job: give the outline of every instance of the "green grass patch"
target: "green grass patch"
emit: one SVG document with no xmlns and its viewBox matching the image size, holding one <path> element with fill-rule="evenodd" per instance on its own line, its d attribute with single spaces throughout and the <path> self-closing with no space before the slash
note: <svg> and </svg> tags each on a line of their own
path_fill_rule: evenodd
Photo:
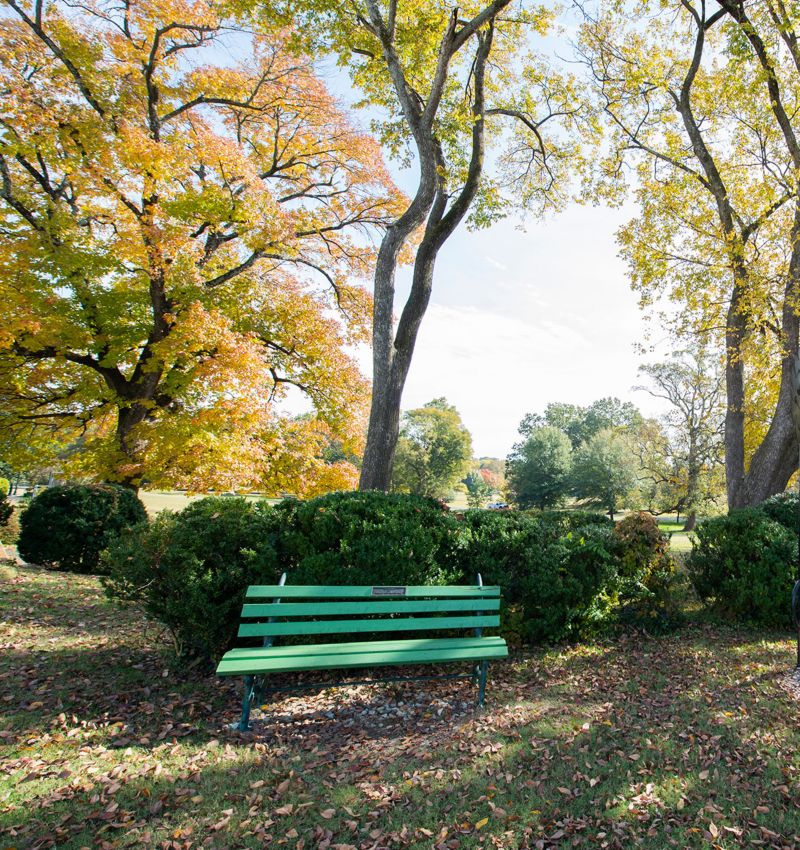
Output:
<svg viewBox="0 0 800 850">
<path fill-rule="evenodd" d="M 95 578 L 20 568 L 2 573 L 0 585 L 0 848 L 263 848 L 465 848 L 604 847 L 685 848 L 792 847 L 800 844 L 800 797 L 797 704 L 780 686 L 794 659 L 790 636 L 699 624 L 664 638 L 624 636 L 612 642 L 527 653 L 491 667 L 486 710 L 474 710 L 475 690 L 469 682 L 418 683 L 319 689 L 274 699 L 255 716 L 255 732 L 243 736 L 226 728 L 239 714 L 236 684 L 175 661 L 162 631 L 106 601 Z"/>
</svg>

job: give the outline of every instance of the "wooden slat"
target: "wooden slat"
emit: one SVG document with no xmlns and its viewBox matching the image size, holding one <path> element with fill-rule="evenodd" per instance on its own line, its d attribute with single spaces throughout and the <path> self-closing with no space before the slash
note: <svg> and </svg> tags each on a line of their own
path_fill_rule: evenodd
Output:
<svg viewBox="0 0 800 850">
<path fill-rule="evenodd" d="M 461 638 L 417 638 L 398 640 L 345 642 L 333 644 L 316 644 L 273 646 L 268 648 L 271 655 L 283 657 L 300 657 L 316 655 L 334 655 L 358 653 L 363 654 L 384 652 L 388 649 L 398 649 L 408 651 L 433 651 L 455 647 L 464 648 L 478 646 L 482 647 L 495 645 L 506 646 L 505 640 L 499 636 L 478 637 L 470 636 Z M 262 646 L 231 649 L 225 655 L 226 660 L 263 657 L 265 650 Z"/>
<path fill-rule="evenodd" d="M 247 599 L 260 598 L 306 598 L 341 599 L 378 598 L 373 592 L 375 586 L 339 586 L 264 585 L 248 587 L 246 595 Z M 471 597 L 488 598 L 500 596 L 500 586 L 406 586 L 403 598 L 467 598 Z"/>
<path fill-rule="evenodd" d="M 297 670 L 346 669 L 350 668 L 481 660 L 506 657 L 508 653 L 505 646 L 491 645 L 453 648 L 434 650 L 411 650 L 389 649 L 376 653 L 352 653 L 336 655 L 276 658 L 267 648 L 261 658 L 229 659 L 223 658 L 217 669 L 217 674 L 224 676 Z"/>
<path fill-rule="evenodd" d="M 479 616 L 428 617 L 385 619 L 331 620 L 261 623 L 241 623 L 238 634 L 241 637 L 248 637 L 278 635 L 296 635 L 350 633 L 387 631 L 432 630 L 471 628 L 485 628 L 499 626 L 499 615 Z"/>
<path fill-rule="evenodd" d="M 443 599 L 396 601 L 362 601 L 291 603 L 266 603 L 244 604 L 242 611 L 242 618 L 269 617 L 286 617 L 366 615 L 386 615 L 398 613 L 422 613 L 467 611 L 497 611 L 500 607 L 500 598 L 482 598 L 460 599 Z"/>
</svg>

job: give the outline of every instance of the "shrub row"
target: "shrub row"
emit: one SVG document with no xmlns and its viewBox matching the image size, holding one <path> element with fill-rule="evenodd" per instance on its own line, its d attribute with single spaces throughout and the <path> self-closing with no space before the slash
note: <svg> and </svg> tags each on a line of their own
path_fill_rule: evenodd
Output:
<svg viewBox="0 0 800 850">
<path fill-rule="evenodd" d="M 690 578 L 699 597 L 719 612 L 734 619 L 764 626 L 786 627 L 791 624 L 790 595 L 797 571 L 798 500 L 796 494 L 782 494 L 770 498 L 758 507 L 735 510 L 724 516 L 704 521 L 697 527 L 695 544 L 687 562 Z"/>
<path fill-rule="evenodd" d="M 339 493 L 304 502 L 284 502 L 275 507 L 229 498 L 208 498 L 194 503 L 178 514 L 165 513 L 116 540 L 104 557 L 106 591 L 113 598 L 141 605 L 149 616 L 169 626 L 180 651 L 215 659 L 234 643 L 245 588 L 252 583 L 276 583 L 284 570 L 293 584 L 431 584 L 474 583 L 479 572 L 485 583 L 498 583 L 504 592 L 503 633 L 513 641 L 551 641 L 593 633 L 608 624 L 621 611 L 651 614 L 656 594 L 647 586 L 659 570 L 669 572 L 667 552 L 653 519 L 646 514 L 629 517 L 615 529 L 612 523 L 568 514 L 534 516 L 512 512 L 469 511 L 462 515 L 449 512 L 434 500 L 409 495 L 374 493 Z M 645 550 L 649 540 L 657 541 L 649 558 Z"/>
</svg>

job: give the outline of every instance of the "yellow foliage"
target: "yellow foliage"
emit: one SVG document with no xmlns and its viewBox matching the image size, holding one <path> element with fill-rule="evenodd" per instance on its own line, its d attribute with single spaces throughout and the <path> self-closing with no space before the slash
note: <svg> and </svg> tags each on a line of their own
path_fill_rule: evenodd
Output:
<svg viewBox="0 0 800 850">
<path fill-rule="evenodd" d="M 47 3 L 42 20 L 16 3 L 0 22 L 0 96 L 4 118 L 0 147 L 3 181 L 0 196 L 0 438 L 22 451 L 44 439 L 61 448 L 61 462 L 74 473 L 197 490 L 247 487 L 304 494 L 355 483 L 350 463 L 324 463 L 324 448 L 333 440 L 351 454 L 360 451 L 369 387 L 346 348 L 370 339 L 371 298 L 361 283 L 372 267 L 375 247 L 369 234 L 394 219 L 407 203 L 391 182 L 375 142 L 352 127 L 314 71 L 312 59 L 291 50 L 289 30 L 247 35 L 212 2 L 137 0 L 116 8 L 91 0 L 81 6 Z M 291 386 L 305 395 L 313 413 L 299 422 L 280 410 Z M 228 38 L 251 46 L 253 54 L 241 63 L 220 62 Z"/>
</svg>

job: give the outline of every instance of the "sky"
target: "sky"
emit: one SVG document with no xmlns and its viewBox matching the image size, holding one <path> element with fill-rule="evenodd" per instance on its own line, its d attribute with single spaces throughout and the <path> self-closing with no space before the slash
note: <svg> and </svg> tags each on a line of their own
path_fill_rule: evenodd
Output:
<svg viewBox="0 0 800 850">
<path fill-rule="evenodd" d="M 614 232 L 634 211 L 574 205 L 549 220 L 529 222 L 523 231 L 517 222 L 509 219 L 481 232 L 469 232 L 463 227 L 444 245 L 437 263 L 431 302 L 422 325 L 403 398 L 403 409 L 415 408 L 441 395 L 457 407 L 473 438 L 474 456 L 506 457 L 516 439 L 519 422 L 527 412 L 543 411 L 548 402 L 587 404 L 606 395 L 633 401 L 648 416 L 662 411 L 647 393 L 631 389 L 644 382 L 636 373 L 644 358 L 634 347 L 644 339 L 645 321 L 629 284 L 626 267 L 617 254 Z M 369 351 L 360 356 L 365 373 L 370 373 Z M 408 290 L 402 285 L 398 292 L 398 305 Z"/>
<path fill-rule="evenodd" d="M 647 417 L 664 413 L 664 406 L 644 392 L 632 389 L 646 382 L 637 372 L 646 358 L 636 348 L 645 341 L 645 320 L 630 285 L 626 265 L 619 257 L 614 233 L 637 212 L 632 204 L 619 208 L 583 206 L 573 202 L 560 214 L 522 224 L 519 219 L 507 219 L 483 231 L 470 232 L 463 223 L 439 252 L 430 304 L 424 317 L 403 396 L 402 409 L 412 409 L 442 395 L 455 405 L 472 436 L 474 455 L 505 458 L 518 438 L 518 425 L 526 413 L 542 412 L 550 401 L 585 405 L 608 395 L 633 402 Z M 345 74 L 324 60 L 318 71 L 346 109 L 357 96 Z M 386 162 L 396 183 L 409 194 L 415 193 L 415 168 L 401 170 L 392 162 Z M 398 316 L 408 291 L 410 272 L 405 268 L 398 273 L 395 312 Z M 365 348 L 357 354 L 365 375 L 371 376 L 371 352 Z M 354 124 L 366 128 L 370 116 L 361 110 L 350 111 Z"/>
</svg>

